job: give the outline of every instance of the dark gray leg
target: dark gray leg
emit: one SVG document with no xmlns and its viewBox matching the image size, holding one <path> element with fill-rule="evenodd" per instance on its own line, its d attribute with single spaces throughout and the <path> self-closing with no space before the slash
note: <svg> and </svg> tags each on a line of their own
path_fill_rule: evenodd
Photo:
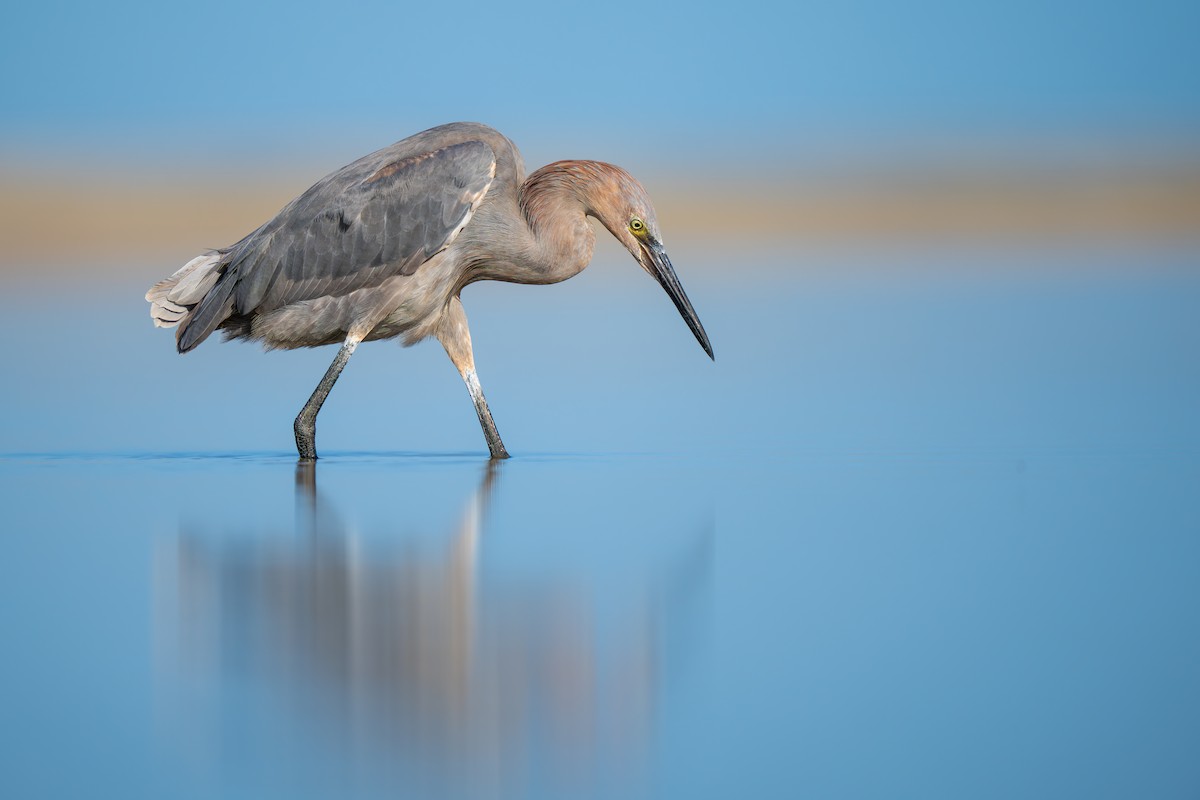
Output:
<svg viewBox="0 0 1200 800">
<path fill-rule="evenodd" d="M 358 340 L 347 340 L 341 347 L 331 365 L 305 405 L 296 418 L 294 424 L 295 438 L 300 461 L 312 461 L 318 458 L 315 448 L 315 424 L 317 415 L 330 391 L 358 344 Z"/>
</svg>

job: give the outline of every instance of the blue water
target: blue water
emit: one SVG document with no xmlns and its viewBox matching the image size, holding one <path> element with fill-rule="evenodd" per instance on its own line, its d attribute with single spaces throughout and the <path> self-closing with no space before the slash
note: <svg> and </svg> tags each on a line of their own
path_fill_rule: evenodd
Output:
<svg viewBox="0 0 1200 800">
<path fill-rule="evenodd" d="M 473 286 L 465 293 L 482 381 L 513 459 L 491 467 L 465 391 L 438 347 L 362 346 L 320 416 L 316 468 L 299 468 L 290 452 L 290 420 L 334 353 L 262 353 L 252 346 L 209 344 L 181 359 L 145 316 L 140 277 L 82 281 L 45 302 L 51 282 L 20 284 L 0 300 L 7 382 L 0 421 L 0 642 L 0 797 L 1194 797 L 1200 788 L 1200 520 L 1195 509 L 1200 476 L 1200 271 L 1189 252 L 806 256 L 761 251 L 751 259 L 721 252 L 672 254 L 718 354 L 709 364 L 661 292 L 616 257 L 557 287 Z"/>
</svg>

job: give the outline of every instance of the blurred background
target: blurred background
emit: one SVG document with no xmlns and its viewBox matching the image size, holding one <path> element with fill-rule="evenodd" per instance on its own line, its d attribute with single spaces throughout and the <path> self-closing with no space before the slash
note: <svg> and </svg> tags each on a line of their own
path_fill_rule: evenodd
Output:
<svg viewBox="0 0 1200 800">
<path fill-rule="evenodd" d="M 1144 318 L 1166 324 L 1151 301 L 1119 305 L 1140 292 L 1190 298 L 1200 212 L 1200 61 L 1191 39 L 1200 13 L 1191 2 L 1143 3 L 878 3 L 590 8 L 547 3 L 462 5 L 350 3 L 334 11 L 322 4 L 22 4 L 10 10 L 0 50 L 0 253 L 12 329 L 39 341 L 11 351 L 14 369 L 37 379 L 16 381 L 0 437 L 8 451 L 289 449 L 286 419 L 331 357 L 322 350 L 260 356 L 253 347 L 209 345 L 181 360 L 172 353 L 170 334 L 147 328 L 142 292 L 201 251 L 237 241 L 328 171 L 419 130 L 457 118 L 489 122 L 519 143 L 530 169 L 560 158 L 598 158 L 622 165 L 641 178 L 654 197 L 674 261 L 717 346 L 720 369 L 702 364 L 666 301 L 604 235 L 592 269 L 564 285 L 535 288 L 477 284 L 465 292 L 483 382 L 505 428 L 534 451 L 555 450 L 576 436 L 579 417 L 594 420 L 594 439 L 622 450 L 686 446 L 690 433 L 666 434 L 656 418 L 607 411 L 633 384 L 668 401 L 680 393 L 658 370 L 698 385 L 684 415 L 711 428 L 713 405 L 698 399 L 727 392 L 722 410 L 767 403 L 789 417 L 785 402 L 762 384 L 782 348 L 816 415 L 844 417 L 845 426 L 776 430 L 776 440 L 882 446 L 930 445 L 930 426 L 847 414 L 857 399 L 813 390 L 822 385 L 871 395 L 873 378 L 924 352 L 939 375 L 893 381 L 889 387 L 947 407 L 929 420 L 961 417 L 939 383 L 959 356 L 976 365 L 1051 358 L 1051 341 L 1064 326 L 1085 337 L 1120 337 Z M 354 412 L 333 403 L 321 420 L 348 449 L 377 449 L 377 432 L 393 428 L 397 391 L 422 400 L 427 423 L 382 441 L 386 449 L 457 450 L 476 447 L 477 432 L 461 422 L 463 394 L 435 344 L 398 355 L 380 354 L 354 360 L 363 391 Z M 258 399 L 221 421 L 205 413 L 253 375 Z M 938 446 L 987 439 L 1028 415 L 950 430 Z M 88 400 L 105 425 L 70 412 L 77 387 L 108 381 L 126 387 Z M 733 444 L 753 436 L 736 412 L 710 434 Z M 985 319 L 997 347 L 942 354 L 953 342 L 980 344 Z M 1040 419 L 1048 436 L 1078 420 L 1073 411 Z M 1123 436 L 1115 423 L 1067 439 Z M 558 375 L 589 360 L 592 365 L 569 384 Z M 977 400 L 1019 387 L 995 382 Z M 1088 294 L 1102 293 L 1119 307 L 1102 309 Z"/>
<path fill-rule="evenodd" d="M 1200 534 L 1194 502 L 1200 479 L 1200 6 L 1193 2 L 886 2 L 597 5 L 565 4 L 46 2 L 6 7 L 0 38 L 0 339 L 0 491 L 7 527 L 0 549 L 0 708 L 0 794 L 7 796 L 485 796 L 1194 797 L 1200 787 Z M 640 177 L 654 199 L 673 262 L 715 346 L 709 363 L 662 292 L 602 233 L 591 269 L 555 287 L 474 284 L 464 292 L 481 379 L 513 460 L 491 470 L 467 394 L 437 343 L 361 347 L 322 412 L 317 472 L 296 471 L 290 422 L 334 355 L 330 348 L 263 355 L 255 345 L 209 343 L 183 358 L 149 320 L 144 290 L 204 250 L 238 241 L 324 174 L 407 135 L 453 119 L 487 122 L 516 141 L 530 169 L 564 157 L 613 161 Z"/>
<path fill-rule="evenodd" d="M 350 160 L 427 127 L 461 118 L 488 122 L 519 143 L 531 168 L 562 158 L 596 158 L 624 165 L 649 185 L 673 238 L 726 237 L 742 247 L 780 239 L 805 246 L 951 237 L 1103 239 L 1193 234 L 1200 223 L 1200 71 L 1192 38 L 1199 13 L 1192 2 L 956 4 L 926 0 L 901 5 L 880 2 L 717 5 L 670 3 L 600 9 L 551 3 L 485 4 L 348 3 L 334 11 L 320 3 L 210 3 L 171 8 L 137 2 L 20 4 L 9 9 L 3 37 L 0 139 L 2 264 L 14 273 L 102 265 L 107 275 L 155 262 L 143 281 L 172 270 L 200 249 L 240 238 L 313 181 Z"/>
</svg>

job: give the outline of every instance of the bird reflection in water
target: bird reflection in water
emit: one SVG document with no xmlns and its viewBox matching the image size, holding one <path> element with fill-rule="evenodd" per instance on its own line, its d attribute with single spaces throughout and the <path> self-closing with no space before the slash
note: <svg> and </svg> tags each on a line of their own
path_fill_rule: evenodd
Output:
<svg viewBox="0 0 1200 800">
<path fill-rule="evenodd" d="M 314 769 L 314 758 L 342 780 L 447 793 L 576 788 L 645 777 L 646 754 L 663 685 L 696 656 L 707 620 L 711 541 L 709 530 L 696 531 L 637 592 L 623 585 L 615 614 L 600 614 L 587 590 L 567 581 L 534 577 L 480 580 L 480 558 L 489 505 L 504 467 L 492 460 L 466 505 L 456 529 L 430 547 L 375 537 L 365 540 L 350 530 L 316 488 L 317 464 L 300 463 L 296 473 L 297 518 L 295 535 L 212 536 L 185 530 L 160 549 L 156 563 L 160 683 L 172 687 L 172 726 L 195 736 L 209 718 L 207 738 L 224 738 L 221 750 L 240 749 L 229 741 L 254 730 L 279 741 L 246 743 Z"/>
</svg>

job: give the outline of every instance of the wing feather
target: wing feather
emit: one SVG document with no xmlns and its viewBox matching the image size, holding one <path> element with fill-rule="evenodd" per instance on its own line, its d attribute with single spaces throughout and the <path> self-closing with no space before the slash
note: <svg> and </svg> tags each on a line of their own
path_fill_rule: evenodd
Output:
<svg viewBox="0 0 1200 800">
<path fill-rule="evenodd" d="M 261 260 L 278 265 L 276 270 L 257 270 L 236 294 L 238 312 L 244 314 L 317 297 L 336 284 L 342 294 L 377 283 L 404 270 L 407 274 L 448 245 L 459 224 L 478 202 L 455 184 L 465 182 L 472 194 L 484 191 L 492 178 L 495 156 L 485 142 L 469 141 L 382 164 L 360 179 L 359 174 L 376 165 L 357 162 L 318 184 L 273 221 L 280 223 L 251 236 L 231 268 L 240 273 L 239 261 L 251 264 Z"/>
<path fill-rule="evenodd" d="M 286 206 L 277 216 L 222 253 L 226 266 L 216 287 L 203 299 L 186 325 L 195 329 L 181 332 L 181 349 L 191 349 L 232 314 L 247 316 L 271 311 L 286 305 L 327 296 L 341 296 L 378 285 L 394 275 L 410 275 L 453 241 L 485 196 L 496 173 L 496 155 L 487 143 L 472 139 L 438 147 L 409 139 L 363 158 L 324 178 Z"/>
</svg>

